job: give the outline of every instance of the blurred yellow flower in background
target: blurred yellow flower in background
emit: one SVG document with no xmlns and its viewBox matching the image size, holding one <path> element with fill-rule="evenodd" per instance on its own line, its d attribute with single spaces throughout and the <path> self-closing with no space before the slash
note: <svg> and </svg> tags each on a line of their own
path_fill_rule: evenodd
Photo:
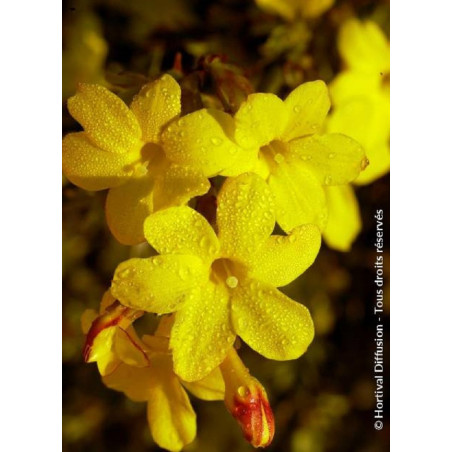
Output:
<svg viewBox="0 0 452 452">
<path fill-rule="evenodd" d="M 293 20 L 298 16 L 305 18 L 314 18 L 319 16 L 332 7 L 334 0 L 256 0 L 256 4 L 265 11 L 278 14 L 288 21 Z"/>
<path fill-rule="evenodd" d="M 276 224 L 273 197 L 264 180 L 250 172 L 235 178 L 227 179 L 219 193 L 217 215 L 218 235 L 202 215 L 188 207 L 173 207 L 153 214 L 145 222 L 144 228 L 146 239 L 161 255 L 144 259 L 134 258 L 120 264 L 116 270 L 111 289 L 113 295 L 124 305 L 136 309 L 161 314 L 176 312 L 174 326 L 171 333 L 170 347 L 173 354 L 175 372 L 186 381 L 194 381 L 204 377 L 223 361 L 237 334 L 255 350 L 267 358 L 279 360 L 296 359 L 305 352 L 313 338 L 314 328 L 309 312 L 304 306 L 290 299 L 275 288 L 286 285 L 303 273 L 313 262 L 319 250 L 321 238 L 316 225 L 304 225 L 294 229 L 289 236 L 270 236 Z"/>
<path fill-rule="evenodd" d="M 89 83 L 105 84 L 104 75 L 104 65 L 108 50 L 108 45 L 103 36 L 100 22 L 95 14 L 89 11 L 80 11 L 73 22 L 64 28 L 64 34 L 62 60 L 62 96 L 64 100 L 75 93 L 78 83 L 84 82 Z"/>
<path fill-rule="evenodd" d="M 133 245 L 144 241 L 143 228 L 144 219 L 152 212 L 173 205 L 183 205 L 193 197 L 205 193 L 209 187 L 209 183 L 199 171 L 183 166 L 173 164 L 167 159 L 160 140 L 161 132 L 168 122 L 178 117 L 181 110 L 181 91 L 177 82 L 170 75 L 164 75 L 157 80 L 146 84 L 134 99 L 129 109 L 121 99 L 100 85 L 80 84 L 76 95 L 67 100 L 70 114 L 85 128 L 83 132 L 70 133 L 63 138 L 63 170 L 67 178 L 76 185 L 88 190 L 101 190 L 110 188 L 106 203 L 106 216 L 109 227 L 116 239 L 125 245 Z"/>
<path fill-rule="evenodd" d="M 330 93 L 332 101 L 333 111 L 327 122 L 327 131 L 347 134 L 354 138 L 363 146 L 370 161 L 369 167 L 354 182 L 358 184 L 368 184 L 389 171 L 389 133 L 390 129 L 389 118 L 389 87 L 390 53 L 388 40 L 376 23 L 369 21 L 361 22 L 356 19 L 351 19 L 343 24 L 339 32 L 338 41 L 338 48 L 346 67 L 333 81 L 330 85 Z"/>
<path fill-rule="evenodd" d="M 338 38 L 338 48 L 346 68 L 329 84 L 333 110 L 327 121 L 327 131 L 331 133 L 343 133 L 355 139 L 363 146 L 370 163 L 367 169 L 358 176 L 354 182 L 359 185 L 368 184 L 387 173 L 390 165 L 389 150 L 390 120 L 389 112 L 390 98 L 389 86 L 390 56 L 389 42 L 377 24 L 371 21 L 360 22 L 356 19 L 350 19 L 341 26 Z M 330 216 L 324 234 L 325 240 L 331 247 L 345 251 L 349 250 L 352 243 L 361 228 L 361 223 L 357 201 L 352 190 L 348 187 L 327 187 L 327 194 Z"/>
<path fill-rule="evenodd" d="M 83 322 L 84 329 L 87 336 L 85 347 L 85 359 L 89 362 L 97 362 L 104 384 L 111 389 L 123 392 L 132 400 L 138 402 L 148 402 L 147 411 L 148 421 L 152 436 L 159 446 L 170 451 L 178 451 L 196 438 L 196 415 L 192 407 L 184 386 L 199 398 L 210 401 L 224 399 L 225 386 L 220 370 L 216 368 L 202 380 L 191 383 L 183 382 L 174 374 L 171 354 L 168 347 L 172 318 L 163 317 L 154 335 L 144 335 L 140 340 L 131 326 L 126 330 L 118 326 L 128 322 L 123 310 L 131 310 L 117 304 L 108 291 L 104 298 L 114 302 L 88 326 L 92 312 L 85 313 Z"/>
<path fill-rule="evenodd" d="M 234 117 L 215 109 L 203 109 L 185 116 L 164 131 L 162 140 L 170 159 L 184 165 L 188 165 L 201 171 L 209 178 L 216 175 L 233 176 L 249 171 L 257 173 L 266 180 L 276 202 L 276 221 L 286 233 L 299 225 L 311 223 L 318 225 L 322 231 L 327 221 L 327 208 L 324 186 L 347 184 L 354 180 L 367 165 L 367 159 L 360 144 L 348 136 L 338 133 L 319 135 L 330 105 L 327 87 L 321 80 L 302 84 L 291 92 L 283 102 L 277 95 L 261 93 L 251 94 L 241 105 Z"/>
</svg>

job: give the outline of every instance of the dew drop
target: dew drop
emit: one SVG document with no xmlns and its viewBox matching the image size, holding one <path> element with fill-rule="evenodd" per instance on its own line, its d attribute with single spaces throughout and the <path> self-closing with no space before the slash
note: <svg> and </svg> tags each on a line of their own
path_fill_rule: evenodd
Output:
<svg viewBox="0 0 452 452">
<path fill-rule="evenodd" d="M 186 268 L 183 268 L 179 269 L 179 276 L 182 281 L 186 281 L 188 277 L 188 272 Z"/>
<path fill-rule="evenodd" d="M 333 159 L 336 155 L 337 154 L 333 152 L 329 154 L 328 157 L 329 159 Z"/>
<path fill-rule="evenodd" d="M 361 170 L 367 169 L 365 168 L 369 165 L 369 161 L 367 157 L 364 157 L 361 161 L 360 166 Z"/>
<path fill-rule="evenodd" d="M 248 393 L 248 391 L 246 387 L 244 386 L 240 386 L 237 390 L 238 395 L 241 397 L 245 397 Z"/>
<path fill-rule="evenodd" d="M 216 145 L 217 146 L 221 144 L 223 140 L 220 138 L 216 137 L 212 137 L 211 140 L 212 144 Z"/>
<path fill-rule="evenodd" d="M 296 105 L 293 107 L 293 111 L 296 113 L 300 113 L 301 109 L 302 108 L 298 105 Z"/>
<path fill-rule="evenodd" d="M 123 270 L 118 273 L 118 276 L 121 278 L 127 278 L 130 274 L 130 269 L 127 268 Z"/>
<path fill-rule="evenodd" d="M 229 288 L 233 289 L 237 287 L 238 283 L 238 279 L 234 276 L 229 276 L 226 280 L 226 284 Z"/>
<path fill-rule="evenodd" d="M 325 185 L 330 185 L 332 181 L 332 177 L 331 175 L 327 175 L 324 180 Z"/>
</svg>

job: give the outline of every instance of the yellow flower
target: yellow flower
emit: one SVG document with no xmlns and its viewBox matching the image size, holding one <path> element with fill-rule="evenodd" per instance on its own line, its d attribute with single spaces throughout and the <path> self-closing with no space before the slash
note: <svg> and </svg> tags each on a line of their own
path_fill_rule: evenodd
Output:
<svg viewBox="0 0 452 452">
<path fill-rule="evenodd" d="M 389 171 L 389 142 L 390 126 L 389 107 L 390 99 L 389 86 L 390 54 L 389 43 L 385 35 L 375 23 L 370 21 L 361 22 L 356 19 L 351 19 L 344 23 L 339 32 L 338 42 L 339 52 L 347 68 L 332 81 L 330 88 L 333 111 L 327 122 L 327 128 L 329 132 L 340 132 L 355 138 L 364 148 L 370 163 L 368 168 L 356 179 L 355 184 L 369 184 Z"/>
<path fill-rule="evenodd" d="M 115 273 L 111 289 L 114 296 L 124 305 L 136 309 L 161 314 L 176 312 L 170 344 L 173 354 L 175 372 L 186 381 L 195 381 L 205 376 L 223 361 L 237 333 L 255 350 L 267 358 L 279 360 L 295 359 L 305 352 L 314 335 L 313 323 L 308 310 L 302 305 L 290 299 L 275 288 L 288 284 L 306 270 L 313 262 L 319 250 L 321 238 L 316 225 L 304 225 L 296 228 L 287 236 L 271 236 L 275 223 L 275 214 L 272 194 L 264 181 L 255 174 L 247 173 L 235 178 L 226 179 L 219 193 L 217 215 L 218 236 L 203 216 L 189 207 L 174 207 L 152 214 L 145 222 L 144 228 L 146 239 L 161 255 L 145 259 L 134 258 L 120 264 Z"/>
<path fill-rule="evenodd" d="M 327 131 L 343 133 L 355 139 L 363 146 L 370 163 L 366 171 L 362 172 L 354 182 L 359 185 L 370 183 L 389 172 L 389 138 L 390 132 L 389 109 L 390 98 L 389 93 L 389 81 L 390 59 L 389 43 L 383 32 L 372 21 L 360 22 L 354 18 L 344 23 L 340 30 L 338 40 L 339 52 L 347 68 L 333 80 L 330 86 L 333 111 L 327 121 Z M 348 251 L 361 228 L 361 221 L 358 203 L 351 187 L 341 186 L 339 187 L 327 187 L 326 191 L 329 214 L 328 223 L 324 233 L 325 242 L 333 248 L 343 251 Z"/>
<path fill-rule="evenodd" d="M 333 6 L 334 0 L 256 0 L 256 4 L 265 11 L 278 14 L 285 19 L 290 21 L 294 19 L 298 16 L 305 18 L 314 18 L 319 16 Z"/>
<path fill-rule="evenodd" d="M 179 116 L 181 109 L 180 88 L 176 81 L 168 75 L 164 75 L 156 81 L 146 84 L 134 99 L 129 109 L 118 97 L 100 85 L 80 84 L 77 94 L 68 100 L 68 108 L 71 114 L 84 128 L 84 132 L 70 133 L 63 139 L 63 170 L 68 179 L 75 184 L 87 190 L 102 190 L 110 187 L 106 203 L 106 212 L 107 222 L 114 236 L 123 244 L 132 245 L 144 241 L 142 226 L 145 218 L 152 212 L 169 206 L 185 204 L 191 198 L 204 193 L 209 189 L 209 184 L 199 171 L 183 166 L 173 164 L 167 159 L 160 140 L 161 133 L 166 124 Z"/>
<path fill-rule="evenodd" d="M 327 87 L 321 80 L 302 84 L 291 92 L 284 101 L 272 94 L 251 94 L 233 117 L 221 111 L 210 109 L 203 109 L 188 115 L 169 127 L 162 135 L 162 140 L 168 151 L 168 157 L 179 163 L 197 168 L 209 177 L 217 175 L 234 176 L 249 171 L 259 174 L 266 180 L 276 200 L 276 219 L 285 233 L 302 224 L 313 223 L 324 229 L 327 219 L 327 209 L 324 186 L 346 184 L 355 179 L 368 163 L 363 150 L 356 141 L 342 134 L 318 135 L 330 106 Z"/>
<path fill-rule="evenodd" d="M 128 308 L 112 305 L 117 313 L 105 312 L 94 320 L 88 332 L 85 351 L 90 350 L 87 356 L 91 362 L 96 360 L 101 371 L 100 362 L 107 363 L 108 373 L 101 373 L 104 384 L 112 389 L 124 392 L 132 401 L 147 402 L 147 416 L 152 436 L 159 446 L 171 451 L 178 451 L 194 440 L 196 433 L 196 416 L 184 387 L 202 400 L 224 400 L 224 383 L 220 370 L 216 368 L 202 380 L 192 383 L 183 382 L 174 374 L 171 355 L 168 349 L 169 335 L 172 319 L 167 317 L 162 319 L 154 335 L 146 335 L 139 339 L 130 327 L 125 331 L 119 326 L 125 319 L 120 312 Z M 84 321 L 86 327 L 90 314 L 86 313 Z M 111 299 L 111 295 L 106 295 Z"/>
</svg>

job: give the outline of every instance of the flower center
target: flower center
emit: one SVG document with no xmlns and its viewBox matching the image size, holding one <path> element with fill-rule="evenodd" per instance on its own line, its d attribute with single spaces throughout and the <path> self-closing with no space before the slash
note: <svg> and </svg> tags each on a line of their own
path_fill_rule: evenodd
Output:
<svg viewBox="0 0 452 452">
<path fill-rule="evenodd" d="M 279 140 L 273 140 L 268 144 L 260 148 L 260 154 L 269 167 L 270 170 L 276 165 L 284 163 L 286 161 L 287 151 L 287 147 L 285 143 Z"/>
<path fill-rule="evenodd" d="M 217 282 L 225 283 L 228 288 L 233 289 L 238 286 L 240 277 L 241 271 L 237 264 L 230 260 L 225 258 L 221 258 L 216 260 L 212 263 L 211 270 L 211 279 Z"/>
<path fill-rule="evenodd" d="M 147 143 L 142 146 L 140 153 L 140 157 L 139 161 L 135 164 L 134 173 L 137 176 L 143 176 L 146 174 L 152 175 L 157 174 L 163 170 L 167 163 L 166 156 L 163 149 L 160 145 L 153 143 Z"/>
</svg>

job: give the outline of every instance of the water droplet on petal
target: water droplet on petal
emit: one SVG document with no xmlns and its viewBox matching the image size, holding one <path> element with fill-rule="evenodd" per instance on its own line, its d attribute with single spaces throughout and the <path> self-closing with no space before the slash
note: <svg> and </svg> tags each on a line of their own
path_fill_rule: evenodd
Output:
<svg viewBox="0 0 452 452">
<path fill-rule="evenodd" d="M 229 288 L 233 289 L 237 287 L 238 283 L 238 279 L 234 276 L 230 276 L 226 279 L 226 283 Z"/>
<path fill-rule="evenodd" d="M 212 144 L 217 145 L 217 146 L 221 144 L 223 140 L 221 138 L 217 137 L 212 137 L 211 140 Z"/>
<path fill-rule="evenodd" d="M 246 387 L 244 386 L 240 386 L 237 390 L 238 395 L 241 397 L 245 397 L 248 393 L 248 391 Z"/>
<path fill-rule="evenodd" d="M 369 161 L 367 157 L 364 157 L 361 161 L 360 165 L 361 169 L 362 170 L 367 169 L 365 168 L 369 165 Z"/>
<path fill-rule="evenodd" d="M 123 270 L 118 273 L 119 278 L 127 278 L 130 274 L 130 270 L 131 269 L 127 268 Z"/>
</svg>

